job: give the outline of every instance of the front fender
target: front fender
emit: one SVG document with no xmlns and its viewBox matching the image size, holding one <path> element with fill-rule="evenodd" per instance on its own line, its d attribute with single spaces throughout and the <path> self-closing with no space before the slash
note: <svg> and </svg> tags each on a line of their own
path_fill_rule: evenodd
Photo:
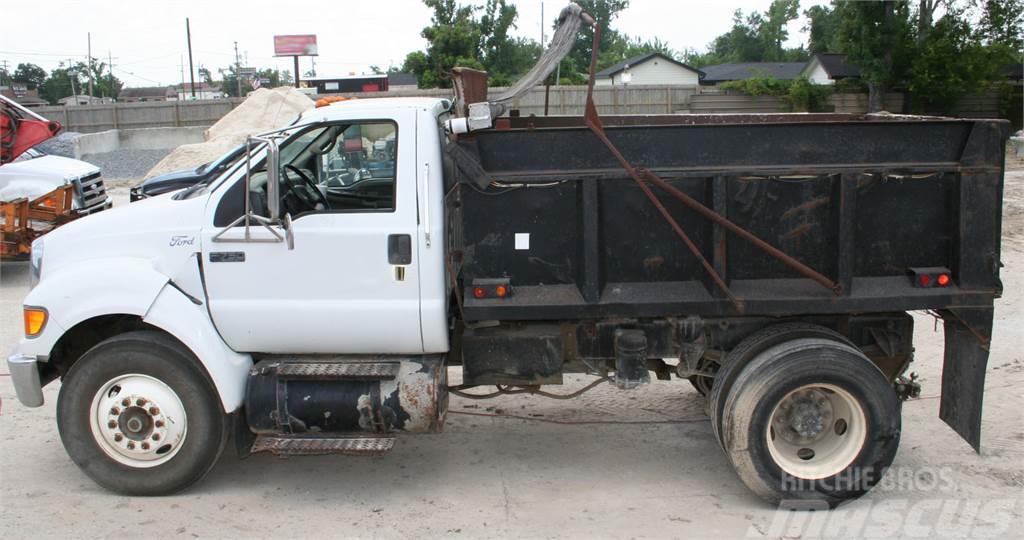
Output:
<svg viewBox="0 0 1024 540">
<path fill-rule="evenodd" d="M 236 353 L 224 343 L 212 322 L 202 300 L 187 297 L 180 289 L 168 284 L 161 291 L 143 321 L 172 335 L 192 351 L 206 370 L 215 386 L 225 411 L 229 413 L 238 409 L 243 403 L 248 373 L 253 364 L 250 355 Z"/>
<path fill-rule="evenodd" d="M 167 276 L 155 270 L 148 259 L 121 257 L 103 259 L 87 260 L 77 264 L 64 266 L 51 273 L 46 273 L 43 281 L 28 293 L 24 305 L 43 307 L 48 311 L 48 320 L 41 334 L 33 338 L 23 338 L 19 343 L 18 349 L 21 353 L 39 357 L 46 357 L 66 330 L 82 322 L 97 316 L 113 314 L 144 316 L 168 280 Z"/>
</svg>

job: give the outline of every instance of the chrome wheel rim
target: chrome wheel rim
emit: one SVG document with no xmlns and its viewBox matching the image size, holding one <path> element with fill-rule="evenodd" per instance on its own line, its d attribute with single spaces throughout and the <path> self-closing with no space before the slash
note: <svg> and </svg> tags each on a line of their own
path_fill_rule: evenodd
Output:
<svg viewBox="0 0 1024 540">
<path fill-rule="evenodd" d="M 185 409 L 179 397 L 168 385 L 151 376 L 139 374 L 126 374 L 114 378 L 102 385 L 94 396 L 90 410 L 90 425 L 93 436 L 99 447 L 111 458 L 124 465 L 137 468 L 155 467 L 170 460 L 181 448 L 186 437 L 187 419 Z"/>
<path fill-rule="evenodd" d="M 766 432 L 767 446 L 773 459 L 783 471 L 795 477 L 806 479 L 819 479 L 834 476 L 850 466 L 865 445 L 867 431 L 867 420 L 862 405 L 849 392 L 835 385 L 823 384 L 804 385 L 789 393 L 774 406 Z"/>
</svg>

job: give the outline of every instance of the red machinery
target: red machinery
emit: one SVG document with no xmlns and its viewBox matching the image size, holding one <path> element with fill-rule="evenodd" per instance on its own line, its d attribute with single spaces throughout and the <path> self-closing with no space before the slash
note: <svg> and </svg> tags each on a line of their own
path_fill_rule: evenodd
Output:
<svg viewBox="0 0 1024 540">
<path fill-rule="evenodd" d="M 33 240 L 52 228 L 72 219 L 73 186 L 68 184 L 35 199 L 21 198 L 8 201 L 0 201 L 0 259 L 17 259 L 27 257 Z M 31 147 L 55 136 L 62 128 L 58 122 L 48 120 L 0 94 L 0 166 L 11 162 Z"/>
<path fill-rule="evenodd" d="M 56 135 L 61 129 L 60 123 L 46 119 L 0 94 L 0 165 L 11 162 L 28 149 Z"/>
</svg>

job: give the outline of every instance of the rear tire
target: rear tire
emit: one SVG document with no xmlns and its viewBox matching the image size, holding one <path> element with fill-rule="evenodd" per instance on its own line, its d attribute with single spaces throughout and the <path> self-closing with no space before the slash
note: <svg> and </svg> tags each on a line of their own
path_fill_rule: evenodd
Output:
<svg viewBox="0 0 1024 540">
<path fill-rule="evenodd" d="M 793 501 L 821 501 L 833 507 L 843 501 L 859 497 L 876 485 L 894 459 L 898 447 L 901 425 L 901 406 L 892 385 L 881 371 L 857 349 L 831 340 L 810 338 L 789 341 L 762 352 L 742 370 L 735 380 L 723 407 L 721 439 L 728 455 L 741 479 L 753 491 L 770 502 Z"/>
<path fill-rule="evenodd" d="M 769 326 L 755 332 L 743 340 L 727 354 L 717 372 L 708 399 L 708 412 L 714 434 L 721 444 L 722 409 L 725 405 L 725 401 L 739 373 L 758 355 L 769 348 L 788 341 L 804 338 L 812 338 L 827 339 L 853 347 L 852 343 L 845 336 L 823 326 L 807 323 L 791 322 Z"/>
<path fill-rule="evenodd" d="M 163 495 L 180 491 L 204 477 L 217 461 L 227 440 L 229 422 L 221 407 L 215 388 L 190 351 L 165 334 L 153 331 L 137 331 L 113 337 L 102 342 L 85 353 L 64 378 L 57 404 L 58 429 L 66 451 L 79 468 L 100 485 L 112 491 L 127 495 Z"/>
</svg>

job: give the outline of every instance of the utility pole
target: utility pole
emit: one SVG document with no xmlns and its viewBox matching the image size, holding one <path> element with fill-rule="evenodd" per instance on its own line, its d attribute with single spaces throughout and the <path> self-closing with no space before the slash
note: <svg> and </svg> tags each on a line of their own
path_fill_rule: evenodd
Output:
<svg viewBox="0 0 1024 540">
<path fill-rule="evenodd" d="M 546 26 L 544 11 L 544 3 L 542 0 L 541 5 L 541 38 L 540 42 L 542 49 L 545 43 L 545 24 Z"/>
<path fill-rule="evenodd" d="M 186 17 L 186 27 L 188 50 L 190 74 L 190 78 L 191 92 L 192 99 L 195 99 L 195 84 L 193 66 L 193 61 L 191 41 L 190 27 L 189 18 Z"/>
<path fill-rule="evenodd" d="M 77 96 L 77 91 L 75 87 L 75 74 L 73 69 L 71 68 L 72 64 L 72 61 L 69 57 L 68 62 L 68 68 L 66 72 L 68 76 L 72 91 L 72 96 Z"/>
<path fill-rule="evenodd" d="M 235 58 L 236 61 L 235 64 L 236 69 L 235 72 L 237 88 L 237 97 L 241 97 L 241 84 L 240 61 L 237 41 L 234 42 Z"/>
<path fill-rule="evenodd" d="M 93 63 L 91 53 L 91 32 L 87 32 L 87 51 L 88 57 L 87 66 L 89 78 L 89 96 L 92 97 L 94 96 L 94 84 Z"/>
<path fill-rule="evenodd" d="M 184 55 L 181 55 L 179 64 L 181 81 L 179 89 L 180 93 L 179 99 L 183 99 L 185 90 L 184 67 Z"/>
<path fill-rule="evenodd" d="M 115 92 L 116 92 L 114 81 L 113 69 L 112 56 L 110 51 L 108 49 L 108 65 L 110 85 L 110 90 L 111 94 L 110 96 L 112 100 L 116 100 Z"/>
</svg>

